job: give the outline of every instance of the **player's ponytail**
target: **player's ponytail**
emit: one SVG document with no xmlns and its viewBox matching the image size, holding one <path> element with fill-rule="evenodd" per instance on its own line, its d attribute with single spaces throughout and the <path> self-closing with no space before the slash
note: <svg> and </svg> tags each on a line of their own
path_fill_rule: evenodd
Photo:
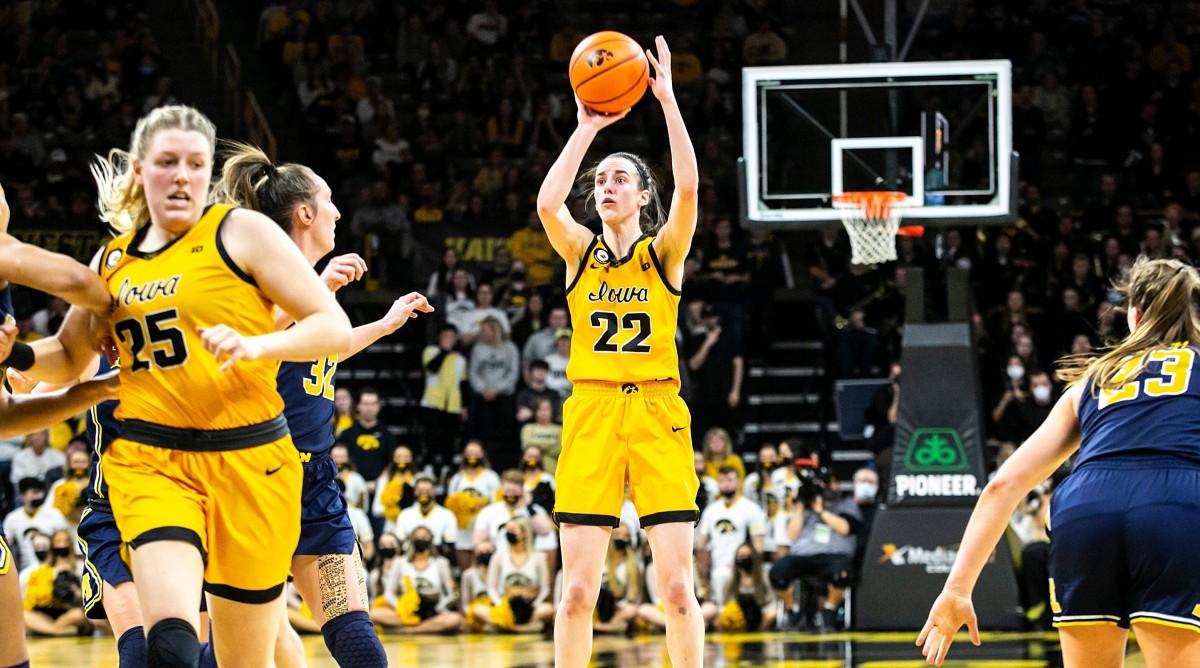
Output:
<svg viewBox="0 0 1200 668">
<path fill-rule="evenodd" d="M 316 188 L 312 171 L 307 167 L 293 163 L 274 165 L 266 154 L 256 146 L 231 140 L 228 144 L 221 178 L 213 187 L 212 201 L 259 211 L 272 219 L 286 232 L 291 233 L 294 211 L 299 204 L 307 204 L 315 208 Z"/>
<path fill-rule="evenodd" d="M 1146 354 L 1179 343 L 1200 344 L 1200 275 L 1194 267 L 1174 259 L 1149 259 L 1143 256 L 1136 260 L 1127 279 L 1114 285 L 1115 291 L 1124 297 L 1126 306 L 1138 309 L 1140 322 L 1137 328 L 1118 343 L 1095 353 L 1076 354 L 1064 357 L 1057 373 L 1058 378 L 1070 384 L 1090 379 L 1094 380 L 1093 393 L 1103 389 L 1114 390 L 1137 377 L 1146 368 Z M 1131 374 L 1118 373 L 1127 359 L 1135 356 L 1142 358 Z"/>
</svg>

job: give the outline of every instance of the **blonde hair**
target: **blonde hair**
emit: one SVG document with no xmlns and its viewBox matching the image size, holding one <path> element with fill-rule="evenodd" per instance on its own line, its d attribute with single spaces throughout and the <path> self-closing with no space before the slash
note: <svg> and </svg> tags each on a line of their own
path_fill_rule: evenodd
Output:
<svg viewBox="0 0 1200 668">
<path fill-rule="evenodd" d="M 107 157 L 99 156 L 90 168 L 97 185 L 100 218 L 107 223 L 119 234 L 127 234 L 138 230 L 150 220 L 150 213 L 143 188 L 134 178 L 133 161 L 144 159 L 154 137 L 159 131 L 173 129 L 199 132 L 207 138 L 210 146 L 210 159 L 215 149 L 216 131 L 214 124 L 201 112 L 191 107 L 180 105 L 157 107 L 138 121 L 132 134 L 129 150 L 113 149 L 108 152 Z"/>
<path fill-rule="evenodd" d="M 1200 275 L 1195 268 L 1174 259 L 1150 259 L 1141 255 L 1133 265 L 1127 279 L 1114 284 L 1114 290 L 1123 296 L 1128 307 L 1136 308 L 1141 316 L 1138 327 L 1117 344 L 1101 349 L 1101 354 L 1083 353 L 1064 356 L 1056 376 L 1071 385 L 1091 379 L 1094 393 L 1104 390 L 1114 390 L 1135 379 L 1145 369 L 1149 353 L 1182 342 L 1200 343 Z M 1120 373 L 1127 360 L 1136 356 L 1141 358 L 1130 374 Z"/>
<path fill-rule="evenodd" d="M 223 168 L 221 179 L 213 185 L 211 200 L 258 211 L 266 215 L 274 221 L 286 232 L 291 233 L 294 211 L 299 204 L 307 204 L 315 209 L 316 188 L 314 181 L 315 173 L 308 167 L 295 163 L 273 164 L 267 155 L 258 147 L 240 142 L 224 142 L 229 146 Z"/>
<path fill-rule="evenodd" d="M 712 427 L 705 434 L 702 441 L 702 449 L 706 462 L 714 462 L 718 461 L 711 445 L 713 438 L 722 438 L 726 446 L 726 450 L 720 461 L 723 461 L 732 455 L 733 444 L 732 439 L 728 431 L 719 427 Z"/>
<path fill-rule="evenodd" d="M 610 536 L 606 557 L 606 565 L 605 574 L 611 591 L 616 599 L 636 603 L 640 598 L 640 586 L 641 572 L 639 568 L 637 551 L 634 547 L 632 541 L 632 530 L 630 529 L 630 542 L 622 556 L 615 547 L 615 540 Z M 626 566 L 626 587 L 623 591 L 619 587 L 619 581 L 617 575 L 617 567 L 622 561 Z"/>
</svg>

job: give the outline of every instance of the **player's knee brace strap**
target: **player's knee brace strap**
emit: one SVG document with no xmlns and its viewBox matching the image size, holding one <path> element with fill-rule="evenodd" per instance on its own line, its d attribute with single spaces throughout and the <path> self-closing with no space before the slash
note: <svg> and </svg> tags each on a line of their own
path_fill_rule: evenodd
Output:
<svg viewBox="0 0 1200 668">
<path fill-rule="evenodd" d="M 188 622 L 177 618 L 169 618 L 157 622 L 150 630 L 146 637 L 147 668 L 197 668 L 199 660 L 199 647 L 197 632 Z"/>
</svg>

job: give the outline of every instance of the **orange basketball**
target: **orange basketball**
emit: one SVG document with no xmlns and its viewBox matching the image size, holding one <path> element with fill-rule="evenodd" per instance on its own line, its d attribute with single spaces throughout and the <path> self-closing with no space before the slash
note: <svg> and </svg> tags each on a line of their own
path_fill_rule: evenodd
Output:
<svg viewBox="0 0 1200 668">
<path fill-rule="evenodd" d="M 650 66 L 644 51 L 638 43 L 629 36 L 613 31 L 601 31 L 587 37 L 578 44 L 570 60 L 569 75 L 572 88 L 583 104 L 596 111 L 604 113 L 618 113 L 630 108 L 642 97 L 648 85 Z"/>
</svg>

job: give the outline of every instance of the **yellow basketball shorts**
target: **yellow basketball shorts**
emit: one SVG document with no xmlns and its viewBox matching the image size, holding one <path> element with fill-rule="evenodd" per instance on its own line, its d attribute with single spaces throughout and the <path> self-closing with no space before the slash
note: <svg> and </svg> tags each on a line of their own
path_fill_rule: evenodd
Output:
<svg viewBox="0 0 1200 668">
<path fill-rule="evenodd" d="M 672 522 L 696 522 L 700 516 L 695 500 L 699 486 L 691 441 L 691 415 L 685 402 L 679 397 L 676 383 L 667 381 L 622 384 L 594 381 L 578 381 L 563 407 L 562 451 L 557 463 L 555 517 L 557 523 L 618 527 L 626 481 L 643 527 Z"/>
<path fill-rule="evenodd" d="M 123 542 L 135 552 L 139 546 L 159 540 L 179 540 L 195 545 L 205 560 L 205 590 L 214 595 L 244 603 L 266 603 L 278 597 L 289 574 L 291 560 L 299 538 L 303 470 L 287 433 L 258 446 L 202 451 L 150 445 L 120 438 L 113 441 L 104 460 L 105 475 L 109 484 L 111 504 Z"/>
</svg>

